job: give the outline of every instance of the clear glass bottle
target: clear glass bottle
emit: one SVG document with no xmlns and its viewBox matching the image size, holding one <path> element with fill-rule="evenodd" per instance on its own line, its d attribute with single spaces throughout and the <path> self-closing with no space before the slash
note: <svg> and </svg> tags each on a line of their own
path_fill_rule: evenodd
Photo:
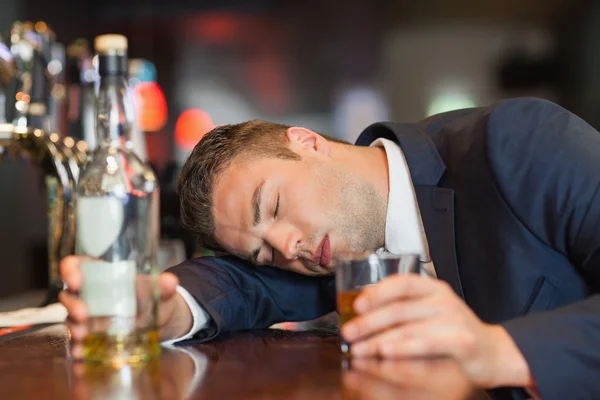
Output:
<svg viewBox="0 0 600 400">
<path fill-rule="evenodd" d="M 95 45 L 98 56 L 99 81 L 97 85 L 96 124 L 98 145 L 80 178 L 76 194 L 77 254 L 82 257 L 83 284 L 79 294 L 89 309 L 88 336 L 84 341 L 84 359 L 116 365 L 154 359 L 160 352 L 158 333 L 158 301 L 156 256 L 159 236 L 159 193 L 158 182 L 152 169 L 134 153 L 131 135 L 135 122 L 133 105 L 127 79 L 127 39 L 120 35 L 103 35 L 96 38 Z"/>
</svg>

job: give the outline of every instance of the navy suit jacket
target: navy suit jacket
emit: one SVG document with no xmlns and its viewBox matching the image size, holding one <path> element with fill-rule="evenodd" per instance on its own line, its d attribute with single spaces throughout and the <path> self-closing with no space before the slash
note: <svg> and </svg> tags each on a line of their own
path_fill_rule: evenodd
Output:
<svg viewBox="0 0 600 400">
<path fill-rule="evenodd" d="M 533 98 L 520 98 L 499 102 L 489 107 L 468 109 L 439 114 L 414 124 L 385 122 L 369 126 L 359 137 L 357 144 L 366 146 L 381 136 L 401 145 L 409 167 L 432 257 L 438 277 L 448 282 L 483 321 L 502 324 L 513 338 L 527 361 L 543 399 L 600 398 L 600 216 L 600 134 L 577 116 L 550 102 Z M 232 257 L 206 257 L 187 261 L 170 269 L 213 319 L 210 326 L 196 335 L 195 341 L 209 340 L 226 331 L 265 328 L 277 322 L 309 320 L 335 309 L 335 288 L 331 277 L 311 278 L 268 267 L 260 267 Z M 520 397 L 519 391 L 513 390 L 508 396 Z"/>
</svg>

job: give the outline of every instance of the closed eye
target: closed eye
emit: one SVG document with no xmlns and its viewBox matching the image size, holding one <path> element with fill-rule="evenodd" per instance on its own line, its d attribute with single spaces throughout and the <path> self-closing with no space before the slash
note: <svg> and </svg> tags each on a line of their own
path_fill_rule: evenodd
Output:
<svg viewBox="0 0 600 400">
<path fill-rule="evenodd" d="M 260 248 L 258 248 L 254 250 L 251 255 L 250 260 L 253 264 L 258 264 L 258 256 L 260 252 Z"/>
<path fill-rule="evenodd" d="M 280 197 L 279 193 L 278 192 L 277 198 L 276 205 L 274 213 L 274 218 L 276 218 L 278 213 Z M 270 263 L 273 264 L 274 262 L 275 253 L 275 249 L 272 245 L 272 252 L 271 259 Z"/>
</svg>

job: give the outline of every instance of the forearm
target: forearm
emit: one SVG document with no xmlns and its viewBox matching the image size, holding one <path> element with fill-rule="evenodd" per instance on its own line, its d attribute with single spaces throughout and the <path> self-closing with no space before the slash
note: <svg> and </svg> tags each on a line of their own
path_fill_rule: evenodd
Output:
<svg viewBox="0 0 600 400">
<path fill-rule="evenodd" d="M 331 277 L 321 278 L 309 277 L 271 267 L 254 266 L 244 261 L 230 257 L 205 257 L 187 261 L 168 270 L 179 277 L 180 284 L 194 297 L 196 303 L 203 309 L 210 320 L 210 324 L 194 339 L 206 341 L 211 339 L 223 332 L 241 330 L 266 328 L 274 323 L 285 321 L 302 321 L 316 318 L 333 310 L 335 305 L 335 296 L 329 292 L 327 284 L 332 282 Z"/>
</svg>

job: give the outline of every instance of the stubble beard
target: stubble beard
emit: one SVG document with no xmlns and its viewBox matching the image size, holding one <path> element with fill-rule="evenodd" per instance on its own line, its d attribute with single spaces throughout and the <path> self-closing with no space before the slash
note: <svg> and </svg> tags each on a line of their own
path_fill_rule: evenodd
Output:
<svg viewBox="0 0 600 400">
<path fill-rule="evenodd" d="M 337 182 L 339 195 L 335 196 L 340 200 L 333 210 L 331 220 L 332 224 L 342 237 L 346 248 L 341 251 L 374 251 L 384 246 L 387 203 L 387 198 L 378 193 L 374 186 L 360 176 L 351 175 L 348 171 L 337 170 L 333 175 Z"/>
</svg>

